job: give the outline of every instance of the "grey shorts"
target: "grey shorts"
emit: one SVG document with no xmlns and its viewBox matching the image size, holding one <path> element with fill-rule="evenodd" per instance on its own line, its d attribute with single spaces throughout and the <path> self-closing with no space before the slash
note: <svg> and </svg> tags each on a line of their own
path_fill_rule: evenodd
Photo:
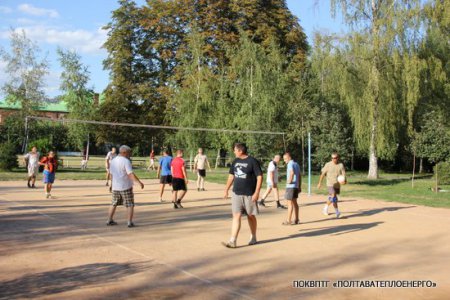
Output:
<svg viewBox="0 0 450 300">
<path fill-rule="evenodd" d="M 112 204 L 113 206 L 122 205 L 125 203 L 125 207 L 133 207 L 135 206 L 134 201 L 134 195 L 133 190 L 132 188 L 127 190 L 121 191 L 112 191 Z"/>
<path fill-rule="evenodd" d="M 232 212 L 235 213 L 240 213 L 248 215 L 258 215 L 259 213 L 258 207 L 257 203 L 252 201 L 252 196 L 241 195 L 237 195 L 233 193 L 232 196 Z"/>
<path fill-rule="evenodd" d="M 287 200 L 291 200 L 298 199 L 299 191 L 299 189 L 297 188 L 286 188 L 285 195 L 285 199 Z"/>
<path fill-rule="evenodd" d="M 336 186 L 328 186 L 328 191 L 329 195 L 331 195 L 336 194 L 336 195 L 340 194 L 340 186 L 334 185 Z"/>
</svg>

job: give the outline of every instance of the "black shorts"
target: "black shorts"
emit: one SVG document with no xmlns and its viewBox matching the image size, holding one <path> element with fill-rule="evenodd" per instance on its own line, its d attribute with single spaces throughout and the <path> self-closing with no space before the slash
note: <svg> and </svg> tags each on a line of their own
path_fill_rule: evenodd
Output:
<svg viewBox="0 0 450 300">
<path fill-rule="evenodd" d="M 201 170 L 203 169 L 198 169 L 198 172 L 199 176 L 204 177 L 206 177 L 206 170 L 205 169 Z"/>
<path fill-rule="evenodd" d="M 286 188 L 285 195 L 285 199 L 288 200 L 293 200 L 298 198 L 299 193 L 299 189 L 297 188 Z"/>
<path fill-rule="evenodd" d="M 177 178 L 172 178 L 172 185 L 173 191 L 177 191 L 182 190 L 186 191 L 187 189 L 185 181 L 185 179 Z"/>
<path fill-rule="evenodd" d="M 160 179 L 160 183 L 163 184 L 171 184 L 172 182 L 172 175 L 164 175 L 166 176 L 161 176 Z"/>
</svg>

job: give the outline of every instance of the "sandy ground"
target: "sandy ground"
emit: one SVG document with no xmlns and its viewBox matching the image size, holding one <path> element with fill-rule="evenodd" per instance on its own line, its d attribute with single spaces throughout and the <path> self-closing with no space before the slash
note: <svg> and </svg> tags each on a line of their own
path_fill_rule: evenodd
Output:
<svg viewBox="0 0 450 300">
<path fill-rule="evenodd" d="M 53 193 L 55 199 L 44 199 L 42 185 L 36 190 L 26 188 L 24 182 L 0 182 L 0 299 L 34 298 L 47 299 L 248 299 L 364 299 L 450 299 L 450 210 L 368 200 L 341 198 L 342 219 L 321 215 L 323 196 L 300 196 L 301 224 L 296 226 L 282 226 L 286 211 L 270 207 L 262 209 L 258 221 L 258 245 L 248 247 L 249 230 L 245 218 L 238 241 L 239 249 L 227 249 L 220 244 L 229 238 L 231 221 L 230 202 L 222 199 L 224 185 L 207 183 L 207 192 L 197 192 L 192 182 L 183 209 L 174 210 L 170 204 L 158 202 L 156 181 L 145 180 L 146 188 L 136 192 L 136 228 L 126 228 L 125 208 L 119 207 L 115 218 L 119 225 L 112 227 L 105 226 L 111 196 L 101 181 L 56 181 Z M 332 284 L 339 280 L 430 280 L 437 285 L 432 288 L 333 288 Z M 330 280 L 329 288 L 292 288 L 293 280 Z"/>
</svg>

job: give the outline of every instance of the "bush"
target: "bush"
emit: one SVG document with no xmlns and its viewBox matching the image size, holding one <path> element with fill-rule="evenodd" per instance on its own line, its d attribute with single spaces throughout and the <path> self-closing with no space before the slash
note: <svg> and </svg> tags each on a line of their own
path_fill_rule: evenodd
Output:
<svg viewBox="0 0 450 300">
<path fill-rule="evenodd" d="M 442 162 L 438 164 L 438 184 L 442 185 L 446 185 L 450 184 L 450 161 L 446 161 L 448 162 Z M 436 175 L 436 166 L 434 166 L 433 170 Z"/>
<path fill-rule="evenodd" d="M 16 151 L 14 144 L 6 142 L 7 143 L 0 144 L 0 169 L 5 170 L 11 170 L 18 167 L 18 162 L 17 158 Z"/>
</svg>

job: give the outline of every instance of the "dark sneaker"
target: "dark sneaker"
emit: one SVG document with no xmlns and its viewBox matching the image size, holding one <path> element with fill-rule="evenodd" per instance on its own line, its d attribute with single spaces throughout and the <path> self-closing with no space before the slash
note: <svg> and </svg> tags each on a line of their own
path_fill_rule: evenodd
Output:
<svg viewBox="0 0 450 300">
<path fill-rule="evenodd" d="M 135 227 L 134 223 L 132 222 L 128 224 L 127 227 L 130 228 Z"/>
<path fill-rule="evenodd" d="M 31 188 L 31 186 L 29 182 L 27 184 L 28 188 Z"/>
<path fill-rule="evenodd" d="M 173 202 L 171 203 L 173 203 L 173 207 L 174 209 L 178 209 L 177 203 Z"/>
<path fill-rule="evenodd" d="M 236 248 L 236 242 L 232 242 L 230 241 L 226 243 L 224 242 L 222 242 L 222 245 L 228 248 Z"/>
<path fill-rule="evenodd" d="M 108 182 L 106 182 L 106 186 L 109 186 Z"/>
<path fill-rule="evenodd" d="M 300 220 L 298 219 L 299 220 L 295 220 L 293 223 L 293 225 L 297 225 L 300 224 Z"/>
<path fill-rule="evenodd" d="M 203 187 L 201 190 L 202 191 L 206 191 Z"/>
<path fill-rule="evenodd" d="M 112 193 L 112 186 L 109 187 L 109 192 Z"/>
<path fill-rule="evenodd" d="M 197 191 L 200 191 L 200 188 L 197 188 Z"/>
<path fill-rule="evenodd" d="M 109 220 L 106 224 L 107 226 L 111 226 L 118 225 L 118 223 L 112 220 L 110 222 Z"/>
<path fill-rule="evenodd" d="M 35 184 L 32 184 L 31 188 L 36 188 Z"/>
<path fill-rule="evenodd" d="M 176 206 L 177 204 L 178 208 L 185 208 L 181 205 L 181 201 L 177 201 Z"/>
<path fill-rule="evenodd" d="M 280 209 L 287 209 L 287 207 L 283 205 L 278 205 L 277 208 Z"/>
<path fill-rule="evenodd" d="M 261 206 L 266 207 L 265 202 L 264 204 L 264 200 L 262 200 L 258 202 L 258 205 Z"/>
</svg>

